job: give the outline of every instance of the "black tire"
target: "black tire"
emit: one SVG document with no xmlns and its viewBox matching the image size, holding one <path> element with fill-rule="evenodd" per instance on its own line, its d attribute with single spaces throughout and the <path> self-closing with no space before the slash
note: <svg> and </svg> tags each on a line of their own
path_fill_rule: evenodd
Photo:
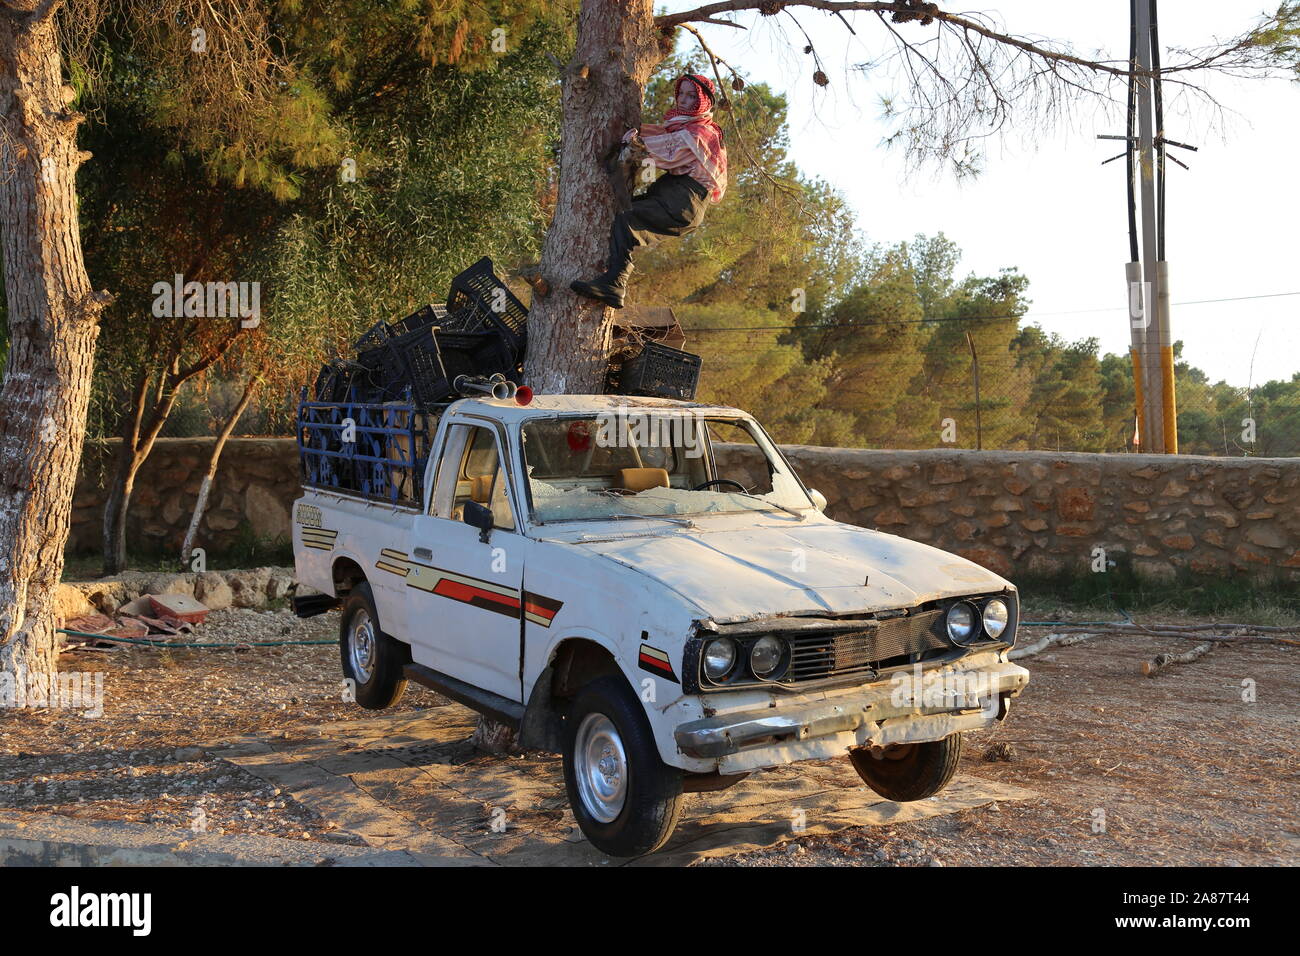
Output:
<svg viewBox="0 0 1300 956">
<path fill-rule="evenodd" d="M 354 681 L 356 702 L 367 709 L 378 710 L 393 706 L 401 697 L 407 685 L 403 667 L 409 662 L 409 648 L 382 631 L 369 583 L 361 582 L 349 592 L 342 606 L 339 643 L 343 677 Z M 371 631 L 368 675 L 364 679 L 354 658 L 352 642 L 354 626 L 366 623 Z M 365 614 L 364 622 L 358 617 Z"/>
<path fill-rule="evenodd" d="M 602 676 L 591 681 L 578 692 L 566 721 L 563 758 L 565 781 L 571 809 L 582 831 L 592 845 L 610 856 L 630 857 L 648 854 L 661 847 L 673 833 L 681 813 L 683 778 L 680 770 L 661 762 L 652 731 L 642 706 L 621 676 Z M 589 810 L 578 780 L 579 765 L 589 763 L 576 753 L 578 738 L 588 715 L 604 716 L 617 732 L 622 749 L 625 784 L 621 808 L 612 820 L 601 820 Z"/>
<path fill-rule="evenodd" d="M 955 774 L 962 750 L 962 734 L 957 733 L 938 741 L 904 745 L 895 751 L 888 750 L 879 757 L 873 756 L 868 747 L 849 751 L 849 758 L 860 777 L 871 789 L 886 799 L 898 802 L 909 802 L 928 798 L 945 788 Z"/>
</svg>

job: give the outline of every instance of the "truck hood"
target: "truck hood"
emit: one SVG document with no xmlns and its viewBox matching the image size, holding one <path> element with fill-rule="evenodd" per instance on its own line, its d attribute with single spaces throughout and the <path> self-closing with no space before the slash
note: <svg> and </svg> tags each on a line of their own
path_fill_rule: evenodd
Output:
<svg viewBox="0 0 1300 956">
<path fill-rule="evenodd" d="M 841 614 L 913 606 L 927 601 L 1007 588 L 1010 582 L 966 559 L 905 538 L 830 521 L 800 526 L 710 530 L 694 529 L 571 543 L 650 577 L 689 600 L 719 624 L 778 614 Z"/>
</svg>

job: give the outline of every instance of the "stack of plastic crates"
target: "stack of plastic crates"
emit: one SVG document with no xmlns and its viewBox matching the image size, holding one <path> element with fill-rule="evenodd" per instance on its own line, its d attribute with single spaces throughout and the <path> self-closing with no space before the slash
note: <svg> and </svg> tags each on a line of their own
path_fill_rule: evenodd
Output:
<svg viewBox="0 0 1300 956">
<path fill-rule="evenodd" d="M 527 310 L 494 273 L 491 259 L 485 257 L 454 278 L 447 305 L 427 304 L 398 320 L 373 324 L 355 343 L 356 361 L 333 360 L 321 369 L 314 393 L 317 402 L 383 403 L 406 400 L 421 408 L 430 408 L 458 398 L 454 385 L 460 375 L 481 379 L 499 373 L 516 382 L 521 380 L 521 364 L 525 350 Z"/>
</svg>

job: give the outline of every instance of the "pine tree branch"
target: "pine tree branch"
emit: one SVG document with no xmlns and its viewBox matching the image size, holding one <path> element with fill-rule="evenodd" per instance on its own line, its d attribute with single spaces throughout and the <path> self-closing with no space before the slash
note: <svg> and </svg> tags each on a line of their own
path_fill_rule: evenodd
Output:
<svg viewBox="0 0 1300 956">
<path fill-rule="evenodd" d="M 1132 71 L 1141 76 L 1153 76 L 1155 71 L 1138 71 L 1126 59 L 1113 61 L 1090 60 L 1063 50 L 1054 50 L 994 29 L 978 20 L 928 6 L 923 10 L 911 0 L 893 0 L 889 2 L 870 2 L 866 0 L 787 0 L 778 8 L 787 14 L 792 6 L 820 10 L 842 17 L 844 12 L 874 12 L 878 14 L 900 14 L 908 20 L 917 19 L 923 14 L 936 22 L 964 32 L 973 33 L 1054 64 L 1067 65 L 1127 79 Z M 1289 15 L 1284 8 L 1230 43 L 1176 65 L 1161 67 L 1160 75 L 1211 68 L 1228 69 L 1253 65 L 1258 59 L 1261 66 L 1267 58 L 1256 54 L 1261 46 L 1260 40 L 1270 31 L 1286 25 Z M 690 22 L 707 22 L 718 14 L 755 10 L 772 6 L 770 0 L 721 0 L 689 10 L 666 14 L 655 19 L 660 29 L 668 29 Z"/>
</svg>

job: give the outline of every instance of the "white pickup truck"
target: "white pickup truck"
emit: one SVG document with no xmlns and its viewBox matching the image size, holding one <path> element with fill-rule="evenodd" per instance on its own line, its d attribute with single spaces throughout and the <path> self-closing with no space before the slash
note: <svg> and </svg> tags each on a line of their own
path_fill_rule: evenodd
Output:
<svg viewBox="0 0 1300 956">
<path fill-rule="evenodd" d="M 755 419 L 734 408 L 626 396 L 540 396 L 528 406 L 491 398 L 458 400 L 439 415 L 413 495 L 396 504 L 308 481 L 292 512 L 297 580 L 320 594 L 294 598 L 300 616 L 341 607 L 340 658 L 358 703 L 373 710 L 391 706 L 412 679 L 518 730 L 520 747 L 561 753 L 573 815 L 591 844 L 613 856 L 645 855 L 665 843 L 678 820 L 684 792 L 723 789 L 755 769 L 846 754 L 867 785 L 891 801 L 920 800 L 944 788 L 956 769 L 963 733 L 1003 719 L 1029 673 L 1006 658 L 1017 632 L 1018 598 L 1013 584 L 963 558 L 900 537 L 830 520 L 821 494 L 807 489 Z"/>
</svg>

